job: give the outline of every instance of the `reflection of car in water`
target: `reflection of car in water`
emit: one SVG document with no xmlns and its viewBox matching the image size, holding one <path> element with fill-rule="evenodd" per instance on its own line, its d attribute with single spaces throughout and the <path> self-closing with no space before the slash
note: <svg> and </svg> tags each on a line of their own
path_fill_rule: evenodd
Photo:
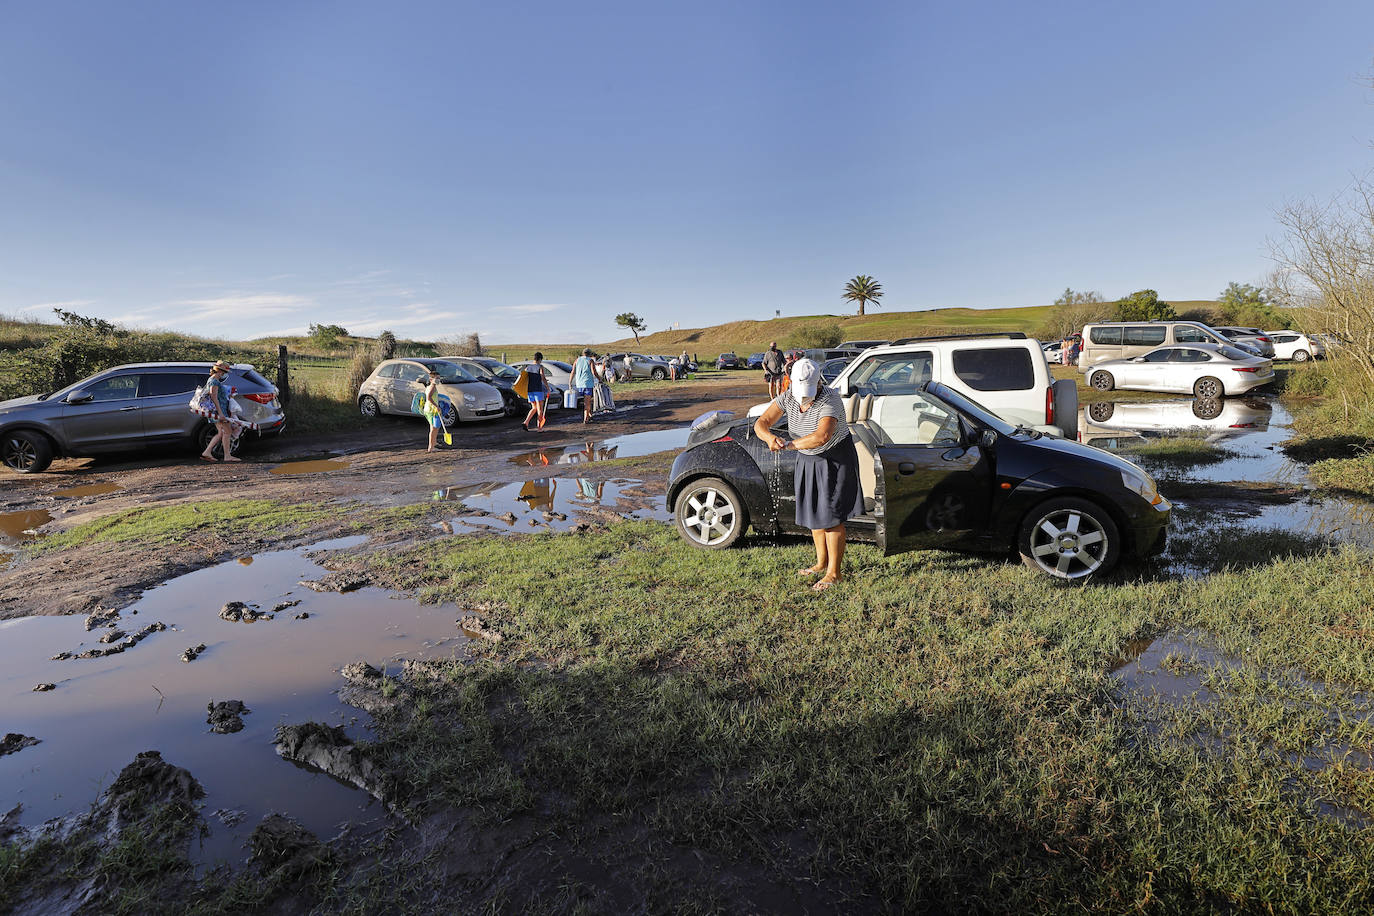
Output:
<svg viewBox="0 0 1374 916">
<path fill-rule="evenodd" d="M 1098 439 L 1119 439 L 1123 432 L 1136 439 L 1183 433 L 1202 433 L 1205 439 L 1212 442 L 1268 429 L 1273 407 L 1266 401 L 1258 398 L 1232 399 L 1210 399 L 1143 402 L 1097 402 L 1083 407 L 1080 424 L 1080 442 L 1101 447 L 1114 447 L 1098 443 Z"/>
<path fill-rule="evenodd" d="M 858 455 L 866 513 L 846 523 L 852 539 L 875 541 L 887 555 L 926 547 L 1019 553 L 1027 565 L 1058 578 L 1082 579 L 1111 569 L 1122 556 L 1146 557 L 1162 548 L 1171 505 L 1158 494 L 1152 479 L 1135 465 L 1096 449 L 1013 425 L 943 384 L 927 382 L 906 393 L 881 395 L 859 394 L 845 399 L 847 418 Z M 754 434 L 751 419 L 738 420 L 717 412 L 696 422 L 687 447 L 674 462 L 667 491 L 680 535 L 696 546 L 717 549 L 734 545 L 749 526 L 766 535 L 803 531 L 795 524 L 794 451 L 772 452 Z"/>
</svg>

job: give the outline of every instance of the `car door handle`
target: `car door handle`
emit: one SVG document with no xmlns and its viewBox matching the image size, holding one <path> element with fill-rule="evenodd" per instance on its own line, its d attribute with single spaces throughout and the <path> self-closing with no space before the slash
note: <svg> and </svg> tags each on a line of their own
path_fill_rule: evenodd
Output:
<svg viewBox="0 0 1374 916">
<path fill-rule="evenodd" d="M 138 410 L 140 408 L 137 406 L 126 406 L 128 407 L 119 408 L 118 412 L 122 412 Z"/>
<path fill-rule="evenodd" d="M 914 462 L 902 462 L 898 464 L 898 473 L 905 476 L 913 474 L 916 470 Z"/>
</svg>

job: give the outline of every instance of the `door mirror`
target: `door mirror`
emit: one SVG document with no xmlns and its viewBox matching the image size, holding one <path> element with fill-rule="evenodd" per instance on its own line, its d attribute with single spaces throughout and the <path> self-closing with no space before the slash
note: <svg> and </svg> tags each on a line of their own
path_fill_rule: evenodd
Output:
<svg viewBox="0 0 1374 916">
<path fill-rule="evenodd" d="M 1139 356 L 1132 359 L 1132 362 L 1144 362 L 1145 360 L 1144 356 Z"/>
<path fill-rule="evenodd" d="M 88 391 L 84 390 L 78 390 L 69 394 L 65 399 L 68 404 L 79 404 L 91 402 L 94 396 Z"/>
<path fill-rule="evenodd" d="M 846 379 L 843 383 L 835 384 L 834 387 L 838 395 L 842 398 L 850 396 L 848 381 Z"/>
<path fill-rule="evenodd" d="M 997 433 L 991 429 L 982 429 L 977 436 L 977 441 L 984 449 L 993 447 L 997 441 Z"/>
</svg>

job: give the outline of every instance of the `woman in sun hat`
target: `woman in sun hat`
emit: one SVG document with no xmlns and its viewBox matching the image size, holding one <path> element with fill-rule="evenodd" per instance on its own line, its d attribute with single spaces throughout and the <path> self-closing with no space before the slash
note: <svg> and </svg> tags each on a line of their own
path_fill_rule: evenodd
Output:
<svg viewBox="0 0 1374 916">
<path fill-rule="evenodd" d="M 846 541 L 845 521 L 864 512 L 857 451 L 845 419 L 845 409 L 838 393 L 824 384 L 818 364 L 803 357 L 792 365 L 790 383 L 757 420 L 753 432 L 774 451 L 792 449 L 798 452 L 794 477 L 796 523 L 811 529 L 817 556 L 815 565 L 797 571 L 803 577 L 822 576 L 811 588 L 821 592 L 840 580 Z M 774 434 L 772 427 L 786 415 L 789 439 Z"/>
<path fill-rule="evenodd" d="M 218 360 L 212 365 L 209 378 L 204 386 L 207 398 L 214 407 L 215 415 L 212 420 L 217 430 L 200 456 L 203 461 L 216 461 L 212 453 L 217 444 L 221 446 L 224 454 L 224 462 L 238 462 L 242 460 L 232 455 L 233 428 L 229 389 L 225 386 L 225 380 L 232 366 L 224 360 Z"/>
</svg>

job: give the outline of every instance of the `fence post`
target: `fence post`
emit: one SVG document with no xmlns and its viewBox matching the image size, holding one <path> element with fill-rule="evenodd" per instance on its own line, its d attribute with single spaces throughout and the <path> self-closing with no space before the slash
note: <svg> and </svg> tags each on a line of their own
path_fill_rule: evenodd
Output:
<svg viewBox="0 0 1374 916">
<path fill-rule="evenodd" d="M 287 346 L 279 343 L 277 355 L 277 375 L 276 384 L 279 390 L 279 398 L 283 404 L 288 404 L 291 398 L 289 378 L 288 355 Z"/>
</svg>

